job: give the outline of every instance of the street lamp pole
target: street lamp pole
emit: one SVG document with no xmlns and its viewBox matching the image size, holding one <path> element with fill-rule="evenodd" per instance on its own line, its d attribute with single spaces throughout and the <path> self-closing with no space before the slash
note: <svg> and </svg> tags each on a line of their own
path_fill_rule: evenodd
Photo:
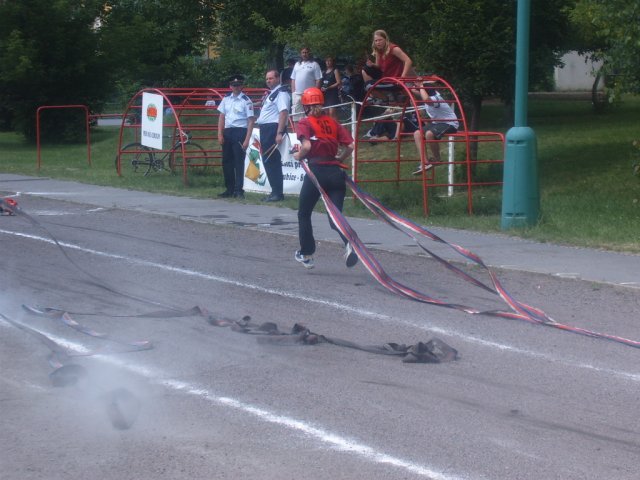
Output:
<svg viewBox="0 0 640 480">
<path fill-rule="evenodd" d="M 537 223 L 539 215 L 539 195 L 536 136 L 533 130 L 526 126 L 527 119 L 529 51 L 530 0 L 518 0 L 517 17 L 516 61 L 515 106 L 515 119 L 514 126 L 506 133 L 506 143 L 503 182 L 502 211 L 501 229 L 505 230 L 509 228 L 531 226 Z"/>
</svg>

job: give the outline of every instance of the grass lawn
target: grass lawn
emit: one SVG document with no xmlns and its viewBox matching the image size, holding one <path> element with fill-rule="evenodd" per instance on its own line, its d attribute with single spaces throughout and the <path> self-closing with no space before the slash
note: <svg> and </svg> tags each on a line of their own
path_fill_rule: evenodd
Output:
<svg viewBox="0 0 640 480">
<path fill-rule="evenodd" d="M 562 102 L 537 102 L 531 112 L 530 122 L 538 137 L 538 151 L 542 217 L 539 225 L 526 234 L 538 239 L 564 242 L 588 246 L 640 252 L 640 178 L 634 175 L 634 152 L 633 141 L 640 138 L 640 102 L 638 98 L 626 102 L 618 108 L 601 115 L 594 115 L 589 104 L 576 105 L 573 101 L 563 108 Z"/>
<path fill-rule="evenodd" d="M 594 114 L 588 100 L 531 100 L 529 104 L 529 125 L 536 131 L 541 207 L 541 221 L 534 227 L 510 230 L 504 233 L 543 241 L 640 253 L 640 178 L 634 175 L 633 165 L 638 159 L 638 149 L 633 147 L 633 140 L 640 140 L 640 97 L 631 97 L 603 114 Z M 35 146 L 24 141 L 19 134 L 0 132 L 0 171 L 4 172 L 73 180 L 87 183 L 197 197 L 212 197 L 224 189 L 220 167 L 205 174 L 192 173 L 189 187 L 184 186 L 180 175 L 157 173 L 147 177 L 129 173 L 118 178 L 114 164 L 119 128 L 99 127 L 92 130 L 91 147 L 92 165 L 88 166 L 86 145 L 43 145 L 41 154 L 42 166 L 38 172 Z M 383 184 L 366 183 L 362 186 L 396 211 L 425 225 L 443 226 L 490 232 L 499 232 L 501 219 L 501 187 L 490 187 L 474 190 L 474 216 L 466 214 L 466 195 L 456 193 L 451 197 L 436 194 L 430 195 L 430 216 L 423 217 L 421 189 L 419 183 Z M 482 130 L 506 132 L 502 106 L 489 104 L 483 107 Z M 393 154 L 391 145 L 365 146 L 361 152 L 364 158 L 379 158 Z M 367 216 L 363 208 L 346 201 L 345 210 L 348 215 Z M 262 195 L 248 194 L 245 203 L 258 203 Z M 297 207 L 297 198 L 287 198 L 284 205 L 293 208 Z M 414 146 L 408 143 L 404 148 L 408 153 Z"/>
</svg>

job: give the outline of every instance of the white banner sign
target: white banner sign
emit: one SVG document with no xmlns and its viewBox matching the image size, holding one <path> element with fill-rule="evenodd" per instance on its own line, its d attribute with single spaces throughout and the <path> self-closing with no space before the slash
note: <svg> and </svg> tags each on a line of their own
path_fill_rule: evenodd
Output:
<svg viewBox="0 0 640 480">
<path fill-rule="evenodd" d="M 254 128 L 245 159 L 245 171 L 244 190 L 252 192 L 261 192 L 270 193 L 271 190 L 264 167 L 261 149 L 259 129 Z M 283 175 L 283 190 L 285 194 L 299 194 L 305 174 L 303 169 L 299 162 L 294 159 L 292 154 L 290 154 L 291 146 L 299 143 L 295 134 L 285 135 L 278 149 L 281 155 Z"/>
<path fill-rule="evenodd" d="M 141 143 L 148 147 L 161 150 L 163 149 L 163 96 L 161 95 L 145 92 L 143 92 L 143 96 L 141 116 L 142 117 L 141 126 Z"/>
</svg>

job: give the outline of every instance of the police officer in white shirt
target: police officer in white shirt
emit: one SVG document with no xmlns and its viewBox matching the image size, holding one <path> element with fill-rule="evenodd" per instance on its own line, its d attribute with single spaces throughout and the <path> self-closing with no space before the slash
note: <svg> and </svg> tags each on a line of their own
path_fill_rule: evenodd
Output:
<svg viewBox="0 0 640 480">
<path fill-rule="evenodd" d="M 301 118 L 304 113 L 304 109 L 301 103 L 301 97 L 305 90 L 312 87 L 320 88 L 321 79 L 323 75 L 322 70 L 319 65 L 311 56 L 311 50 L 307 47 L 303 47 L 300 52 L 301 56 L 301 60 L 294 65 L 291 77 L 291 90 L 293 98 L 293 104 L 292 111 L 294 120 Z"/>
<path fill-rule="evenodd" d="M 256 120 L 252 101 L 242 90 L 245 78 L 241 75 L 235 75 L 229 78 L 229 84 L 232 91 L 222 99 L 218 108 L 219 113 L 218 126 L 218 140 L 222 147 L 222 162 L 224 179 L 226 190 L 217 196 L 224 198 L 232 197 L 237 198 L 244 198 L 244 189 L 243 191 L 245 154 L 249 144 L 254 124 Z"/>
<path fill-rule="evenodd" d="M 270 203 L 284 200 L 283 187 L 283 175 L 281 157 L 278 148 L 282 141 L 287 129 L 288 115 L 291 102 L 288 87 L 280 84 L 280 76 L 277 70 L 269 70 L 266 74 L 265 81 L 270 91 L 264 98 L 257 122 L 260 132 L 260 139 L 262 159 L 271 189 L 271 194 L 262 200 Z"/>
</svg>

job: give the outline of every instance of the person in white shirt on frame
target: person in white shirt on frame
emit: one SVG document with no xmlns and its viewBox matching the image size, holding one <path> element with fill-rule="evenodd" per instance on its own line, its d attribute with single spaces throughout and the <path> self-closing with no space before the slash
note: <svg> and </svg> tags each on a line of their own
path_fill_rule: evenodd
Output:
<svg viewBox="0 0 640 480">
<path fill-rule="evenodd" d="M 459 127 L 459 123 L 458 118 L 453 108 L 429 82 L 425 82 L 420 89 L 411 90 L 413 93 L 417 93 L 422 100 L 426 102 L 423 107 L 427 114 L 432 120 L 427 122 L 424 128 L 426 144 L 431 150 L 432 156 L 428 157 L 425 151 L 426 164 L 422 164 L 422 160 L 413 174 L 418 175 L 422 174 L 423 170 L 428 170 L 436 164 L 441 162 L 439 141 L 444 135 L 449 134 L 456 133 Z M 419 153 L 420 154 L 422 146 L 422 142 L 420 130 L 414 130 L 414 140 Z"/>
</svg>

